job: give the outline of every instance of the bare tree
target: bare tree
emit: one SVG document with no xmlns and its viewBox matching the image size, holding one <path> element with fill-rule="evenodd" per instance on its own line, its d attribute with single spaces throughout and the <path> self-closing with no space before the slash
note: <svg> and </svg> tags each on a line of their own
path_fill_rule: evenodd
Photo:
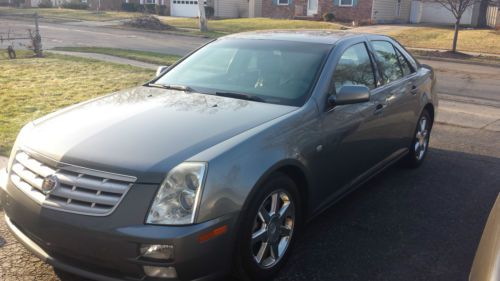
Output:
<svg viewBox="0 0 500 281">
<path fill-rule="evenodd" d="M 430 2 L 434 2 L 438 3 L 451 12 L 455 18 L 454 31 L 454 35 L 452 48 L 452 52 L 456 52 L 458 36 L 460 22 L 463 15 L 466 10 L 474 5 L 479 0 L 429 0 Z"/>
<path fill-rule="evenodd" d="M 204 0 L 198 0 L 199 14 L 199 27 L 201 32 L 206 32 L 208 31 L 206 15 L 205 11 Z"/>
</svg>

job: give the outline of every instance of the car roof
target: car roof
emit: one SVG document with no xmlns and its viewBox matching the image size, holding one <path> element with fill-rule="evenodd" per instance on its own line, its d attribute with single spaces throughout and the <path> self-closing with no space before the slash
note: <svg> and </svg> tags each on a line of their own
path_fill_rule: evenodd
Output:
<svg viewBox="0 0 500 281">
<path fill-rule="evenodd" d="M 222 38 L 254 39 L 259 40 L 276 40 L 300 42 L 330 44 L 332 45 L 342 39 L 366 36 L 370 34 L 366 34 L 355 32 L 332 30 L 307 30 L 299 29 L 301 30 L 294 29 L 296 30 L 272 30 L 256 31 L 233 34 Z"/>
</svg>

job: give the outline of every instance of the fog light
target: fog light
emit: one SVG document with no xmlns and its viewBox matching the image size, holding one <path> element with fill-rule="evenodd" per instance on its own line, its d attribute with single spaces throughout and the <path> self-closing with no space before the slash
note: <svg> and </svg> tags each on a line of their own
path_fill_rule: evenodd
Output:
<svg viewBox="0 0 500 281">
<path fill-rule="evenodd" d="M 177 273 L 175 268 L 173 267 L 165 267 L 147 266 L 143 266 L 143 269 L 146 275 L 150 277 L 161 278 L 177 278 Z"/>
<path fill-rule="evenodd" d="M 157 259 L 166 260 L 170 260 L 174 258 L 174 246 L 172 245 L 142 245 L 140 249 L 141 256 L 146 258 Z"/>
</svg>

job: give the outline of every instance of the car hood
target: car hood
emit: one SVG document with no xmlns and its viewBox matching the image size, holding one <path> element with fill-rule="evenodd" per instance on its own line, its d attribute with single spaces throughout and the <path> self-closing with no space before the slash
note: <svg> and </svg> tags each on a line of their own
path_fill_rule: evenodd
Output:
<svg viewBox="0 0 500 281">
<path fill-rule="evenodd" d="M 135 176 L 142 182 L 155 182 L 162 179 L 166 172 L 175 165 L 210 147 L 247 130 L 292 111 L 297 107 L 277 105 L 202 94 L 146 87 L 138 87 L 86 102 L 54 113 L 35 121 L 33 126 L 22 140 L 22 146 L 32 151 L 61 162 L 104 171 Z"/>
</svg>

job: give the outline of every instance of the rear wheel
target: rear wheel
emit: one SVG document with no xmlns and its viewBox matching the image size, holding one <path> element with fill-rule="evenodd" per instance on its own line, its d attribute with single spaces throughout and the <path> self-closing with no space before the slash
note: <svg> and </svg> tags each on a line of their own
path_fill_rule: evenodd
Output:
<svg viewBox="0 0 500 281">
<path fill-rule="evenodd" d="M 421 115 L 417 124 L 415 131 L 413 140 L 408 154 L 404 160 L 404 164 L 408 167 L 413 168 L 420 166 L 424 159 L 427 154 L 428 149 L 431 130 L 433 121 L 428 111 L 424 110 Z"/>
<path fill-rule="evenodd" d="M 240 279 L 247 280 L 268 280 L 274 276 L 284 264 L 289 254 L 297 233 L 298 228 L 300 224 L 300 210 L 297 193 L 297 188 L 294 182 L 288 177 L 282 174 L 276 174 L 267 181 L 259 190 L 249 205 L 247 212 L 243 215 L 241 229 L 239 233 L 236 272 Z"/>
</svg>

